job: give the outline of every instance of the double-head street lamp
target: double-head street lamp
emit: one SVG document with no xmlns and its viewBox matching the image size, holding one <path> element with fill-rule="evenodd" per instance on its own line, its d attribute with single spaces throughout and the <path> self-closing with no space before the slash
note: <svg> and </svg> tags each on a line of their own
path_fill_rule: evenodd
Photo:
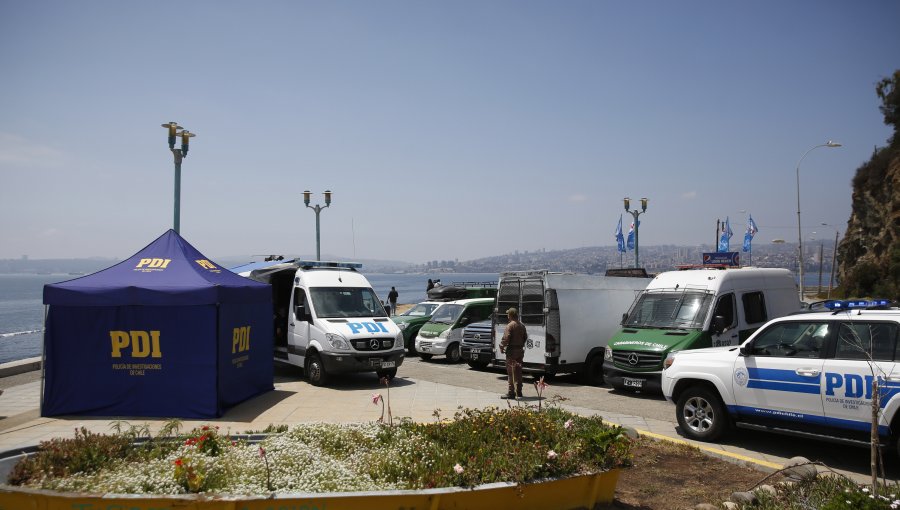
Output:
<svg viewBox="0 0 900 510">
<path fill-rule="evenodd" d="M 320 212 L 325 208 L 330 207 L 332 191 L 328 190 L 324 191 L 325 201 L 325 207 L 318 205 L 310 206 L 310 200 L 311 192 L 308 190 L 303 191 L 305 207 L 313 209 L 315 213 L 316 223 L 316 253 L 317 261 L 321 261 L 320 254 Z"/>
<path fill-rule="evenodd" d="M 180 230 L 180 193 L 181 167 L 182 159 L 186 157 L 189 149 L 189 139 L 197 135 L 181 127 L 175 122 L 170 122 L 161 125 L 168 130 L 168 145 L 174 157 L 175 171 L 174 204 L 174 224 L 173 229 L 177 234 Z M 180 136 L 182 141 L 180 150 L 175 148 L 176 136 Z M 178 132 L 179 129 L 183 131 Z"/>
<path fill-rule="evenodd" d="M 626 197 L 624 199 L 624 205 L 625 211 L 632 215 L 634 220 L 634 236 L 635 268 L 639 267 L 639 223 L 638 216 L 646 211 L 648 202 L 648 198 L 640 198 L 641 206 L 641 210 L 629 210 L 630 206 L 630 198 Z"/>
<path fill-rule="evenodd" d="M 804 158 L 814 149 L 822 147 L 836 148 L 842 146 L 842 144 L 829 140 L 824 144 L 816 145 L 805 152 L 798 162 L 796 169 L 797 191 L 797 205 L 798 227 L 798 256 L 799 290 L 800 300 L 802 301 L 804 297 L 803 272 L 803 259 L 802 236 L 800 202 L 800 179 L 799 177 L 800 165 Z"/>
</svg>

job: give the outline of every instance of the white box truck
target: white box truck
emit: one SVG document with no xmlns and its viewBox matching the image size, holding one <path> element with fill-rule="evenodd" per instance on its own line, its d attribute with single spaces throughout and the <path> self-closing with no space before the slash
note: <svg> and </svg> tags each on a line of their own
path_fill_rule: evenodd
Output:
<svg viewBox="0 0 900 510">
<path fill-rule="evenodd" d="M 525 325 L 528 334 L 522 371 L 540 374 L 580 373 L 584 382 L 597 385 L 602 383 L 604 352 L 607 342 L 619 328 L 622 315 L 651 280 L 646 277 L 624 276 L 607 276 L 550 272 L 545 270 L 501 272 L 494 313 L 493 366 L 505 366 L 505 355 L 499 352 L 499 344 L 505 331 L 507 321 L 506 310 L 513 307 L 518 309 L 521 322 Z"/>
<path fill-rule="evenodd" d="M 388 315 L 367 279 L 357 271 L 361 264 L 337 262 L 319 262 L 294 260 L 243 271 L 241 267 L 233 268 L 240 275 L 272 285 L 275 327 L 275 360 L 302 367 L 309 381 L 315 385 L 324 385 L 332 374 L 356 372 L 374 372 L 380 377 L 393 378 L 404 359 L 404 345 L 402 333 Z"/>
</svg>

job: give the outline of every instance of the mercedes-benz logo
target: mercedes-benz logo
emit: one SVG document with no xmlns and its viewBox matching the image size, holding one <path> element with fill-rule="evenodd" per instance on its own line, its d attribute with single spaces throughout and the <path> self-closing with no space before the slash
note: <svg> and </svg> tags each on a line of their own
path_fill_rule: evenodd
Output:
<svg viewBox="0 0 900 510">
<path fill-rule="evenodd" d="M 380 343 L 379 339 L 375 338 L 374 338 L 370 340 L 369 345 L 372 350 L 376 350 L 380 348 Z"/>
<path fill-rule="evenodd" d="M 474 339 L 479 340 L 481 339 L 481 334 L 475 334 L 474 337 Z"/>
<path fill-rule="evenodd" d="M 630 355 L 629 353 L 627 360 L 630 365 L 635 366 L 639 363 L 639 355 L 636 353 L 631 353 Z"/>
</svg>

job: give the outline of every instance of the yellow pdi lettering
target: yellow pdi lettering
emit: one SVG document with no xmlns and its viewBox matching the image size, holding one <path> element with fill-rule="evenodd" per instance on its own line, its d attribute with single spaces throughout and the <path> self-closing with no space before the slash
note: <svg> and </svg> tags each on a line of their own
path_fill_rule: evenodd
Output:
<svg viewBox="0 0 900 510">
<path fill-rule="evenodd" d="M 250 326 L 234 328 L 233 333 L 233 346 L 232 353 L 243 352 L 248 351 L 250 347 Z"/>
<path fill-rule="evenodd" d="M 212 270 L 217 268 L 215 265 L 208 260 L 204 259 L 198 259 L 200 260 L 195 260 L 196 263 L 205 269 Z"/>
<path fill-rule="evenodd" d="M 158 268 L 165 269 L 171 261 L 171 259 L 153 258 L 146 258 L 140 260 L 136 268 L 141 268 L 146 266 L 148 268 Z"/>
<path fill-rule="evenodd" d="M 147 357 L 158 358 L 162 357 L 160 345 L 160 331 L 156 330 L 152 331 L 140 331 L 134 330 L 129 332 L 121 331 L 109 331 L 110 335 L 112 348 L 111 356 L 114 358 L 122 358 L 122 350 L 131 345 L 131 356 L 137 358 L 142 358 Z"/>
</svg>

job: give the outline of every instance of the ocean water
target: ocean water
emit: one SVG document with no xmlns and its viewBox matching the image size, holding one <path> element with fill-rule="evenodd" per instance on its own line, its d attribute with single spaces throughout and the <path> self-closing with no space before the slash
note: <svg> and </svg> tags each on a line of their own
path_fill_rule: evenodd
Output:
<svg viewBox="0 0 900 510">
<path fill-rule="evenodd" d="M 42 300 L 43 286 L 48 283 L 54 283 L 68 280 L 76 277 L 63 274 L 42 275 L 24 274 L 0 274 L 0 363 L 38 356 L 42 353 L 44 307 Z M 497 273 L 453 274 L 365 274 L 380 298 L 386 300 L 391 287 L 395 287 L 399 293 L 398 303 L 416 303 L 425 300 L 427 280 L 438 278 L 445 284 L 456 282 L 497 282 L 498 277 Z"/>
</svg>

